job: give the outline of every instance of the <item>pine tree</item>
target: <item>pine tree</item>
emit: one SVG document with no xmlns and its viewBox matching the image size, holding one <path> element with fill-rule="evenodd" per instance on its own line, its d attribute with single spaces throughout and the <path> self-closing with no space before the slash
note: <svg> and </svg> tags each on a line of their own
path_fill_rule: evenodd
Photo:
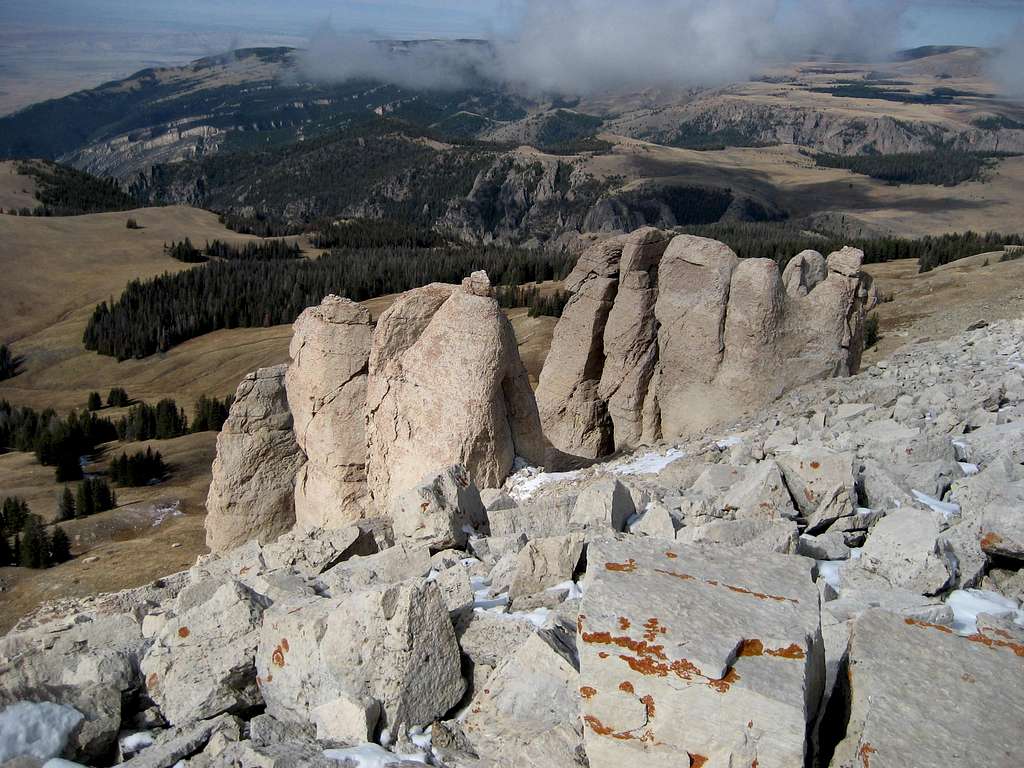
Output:
<svg viewBox="0 0 1024 768">
<path fill-rule="evenodd" d="M 0 532 L 0 566 L 9 566 L 14 564 L 14 555 L 9 542 L 5 533 Z"/>
<path fill-rule="evenodd" d="M 23 567 L 34 568 L 45 568 L 49 562 L 50 541 L 38 515 L 30 514 L 26 519 L 22 532 L 20 547 L 20 563 Z"/>
<path fill-rule="evenodd" d="M 71 559 L 71 547 L 69 538 L 60 526 L 56 526 L 54 530 L 50 543 L 50 561 L 54 564 L 64 563 Z"/>
<path fill-rule="evenodd" d="M 83 482 L 78 486 L 76 498 L 77 517 L 88 517 L 95 513 L 95 502 L 89 482 Z"/>
<path fill-rule="evenodd" d="M 59 502 L 59 511 L 60 519 L 65 520 L 69 520 L 74 518 L 76 513 L 76 508 L 75 499 L 69 487 L 65 486 Z"/>
<path fill-rule="evenodd" d="M 93 392 L 89 393 L 87 404 L 87 411 L 99 411 L 102 407 L 102 401 L 99 392 Z"/>
</svg>

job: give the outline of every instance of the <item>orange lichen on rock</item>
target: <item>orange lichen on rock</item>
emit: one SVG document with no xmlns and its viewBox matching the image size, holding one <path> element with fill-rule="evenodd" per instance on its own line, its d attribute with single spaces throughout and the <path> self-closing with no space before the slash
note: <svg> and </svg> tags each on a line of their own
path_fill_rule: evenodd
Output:
<svg viewBox="0 0 1024 768">
<path fill-rule="evenodd" d="M 982 550 L 986 551 L 995 547 L 1003 542 L 1003 538 L 995 532 L 989 532 L 984 534 L 980 540 L 980 545 Z"/>
<path fill-rule="evenodd" d="M 282 639 L 280 643 L 277 645 L 272 653 L 271 658 L 273 664 L 281 668 L 285 667 L 285 654 L 288 649 L 288 644 L 286 639 Z"/>
<path fill-rule="evenodd" d="M 819 469 L 821 465 L 820 462 L 816 461 L 812 461 L 810 465 L 812 469 L 816 469 L 815 470 Z"/>
<path fill-rule="evenodd" d="M 624 681 L 619 684 L 618 688 L 620 691 L 633 695 L 635 691 L 634 687 L 630 681 Z"/>
<path fill-rule="evenodd" d="M 644 639 L 649 642 L 656 640 L 659 634 L 662 635 L 666 634 L 667 628 L 660 625 L 659 619 L 651 617 L 644 625 L 645 630 L 644 635 Z"/>
<path fill-rule="evenodd" d="M 609 562 L 605 564 L 605 568 L 610 571 L 623 572 L 634 572 L 637 566 L 635 561 L 631 558 L 624 563 L 619 563 Z"/>
<path fill-rule="evenodd" d="M 673 571 L 661 569 L 655 569 L 656 572 L 665 575 L 670 576 L 674 578 L 686 581 L 690 581 L 695 580 L 695 577 L 684 573 L 680 573 Z"/>
<path fill-rule="evenodd" d="M 579 689 L 581 697 L 585 699 L 589 699 L 596 695 L 598 691 L 594 688 L 589 686 L 583 686 Z"/>
<path fill-rule="evenodd" d="M 695 753 L 691 753 L 687 752 L 690 762 L 690 768 L 702 768 L 707 763 L 708 759 L 706 756 Z"/>
<path fill-rule="evenodd" d="M 858 752 L 862 764 L 862 768 L 870 768 L 870 759 L 871 755 L 877 752 L 877 749 L 873 747 L 870 743 L 865 742 L 860 748 Z"/>
<path fill-rule="evenodd" d="M 761 600 L 770 600 L 778 602 L 789 602 L 795 604 L 799 603 L 798 599 L 758 592 L 741 587 L 726 584 L 725 587 L 734 593 L 749 595 Z"/>
<path fill-rule="evenodd" d="M 759 640 L 755 639 L 751 640 L 745 640 L 741 642 L 737 656 L 740 657 L 761 656 L 764 651 L 763 643 Z"/>
<path fill-rule="evenodd" d="M 670 559 L 677 559 L 678 557 L 679 556 L 675 553 L 671 551 L 666 551 L 665 556 Z"/>
<path fill-rule="evenodd" d="M 629 619 L 624 617 L 619 617 L 618 621 L 619 627 L 623 631 L 627 630 L 631 627 L 631 623 Z"/>
<path fill-rule="evenodd" d="M 655 703 L 653 697 L 649 694 L 641 697 L 640 701 L 645 705 L 646 713 L 648 719 L 653 718 L 656 713 Z"/>
<path fill-rule="evenodd" d="M 734 668 L 730 667 L 722 678 L 717 680 L 709 679 L 707 685 L 718 692 L 723 694 L 729 690 L 732 685 L 741 678 Z"/>
<path fill-rule="evenodd" d="M 638 736 L 630 731 L 617 732 L 612 728 L 604 724 L 596 717 L 592 715 L 584 715 L 583 720 L 591 729 L 596 735 L 607 736 L 619 740 L 634 740 L 647 743 L 654 743 L 654 738 L 653 733 L 648 729 Z"/>
<path fill-rule="evenodd" d="M 178 629 L 178 636 L 181 638 L 186 638 L 190 635 L 190 631 L 187 626 L 183 626 Z"/>
<path fill-rule="evenodd" d="M 771 656 L 790 659 L 805 659 L 805 653 L 800 645 L 793 643 L 784 648 L 774 649 L 768 649 L 764 652 Z"/>
<path fill-rule="evenodd" d="M 647 657 L 655 657 L 663 660 L 667 659 L 663 651 L 663 645 L 652 645 L 645 641 L 637 641 L 627 636 L 613 637 L 610 632 L 583 632 L 582 637 L 584 643 L 611 645 L 630 650 L 640 656 Z"/>
</svg>

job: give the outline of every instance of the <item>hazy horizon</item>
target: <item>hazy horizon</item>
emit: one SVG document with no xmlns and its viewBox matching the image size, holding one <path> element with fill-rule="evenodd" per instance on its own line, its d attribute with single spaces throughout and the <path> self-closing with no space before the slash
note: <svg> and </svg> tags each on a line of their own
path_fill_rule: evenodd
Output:
<svg viewBox="0 0 1024 768">
<path fill-rule="evenodd" d="M 1024 3 L 1017 0 L 902 0 L 896 3 L 873 0 L 723 0 L 712 4 L 698 0 L 644 0 L 628 8 L 601 0 L 566 0 L 556 5 L 524 0 L 424 0 L 420 2 L 340 2 L 309 0 L 286 7 L 268 0 L 209 3 L 187 0 L 173 4 L 119 0 L 7 0 L 0 8 L 0 114 L 133 73 L 145 67 L 179 65 L 199 57 L 241 47 L 286 45 L 317 50 L 315 74 L 328 78 L 352 72 L 391 73 L 390 65 L 365 59 L 358 42 L 373 38 L 404 39 L 475 37 L 498 42 L 500 78 L 542 88 L 590 90 L 650 78 L 654 84 L 684 78 L 714 82 L 746 75 L 759 57 L 797 55 L 803 50 L 822 49 L 827 53 L 876 55 L 881 51 L 925 45 L 999 45 L 1024 26 Z M 644 24 L 645 18 L 659 18 L 659 25 Z"/>
</svg>

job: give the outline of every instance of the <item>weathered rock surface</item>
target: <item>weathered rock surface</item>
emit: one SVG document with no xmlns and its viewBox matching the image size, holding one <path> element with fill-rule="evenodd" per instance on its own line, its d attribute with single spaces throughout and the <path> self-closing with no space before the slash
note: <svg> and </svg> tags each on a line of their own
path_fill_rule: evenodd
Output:
<svg viewBox="0 0 1024 768">
<path fill-rule="evenodd" d="M 327 296 L 320 305 L 306 309 L 295 322 L 289 352 L 292 361 L 285 379 L 289 406 L 293 416 L 296 441 L 308 459 L 295 484 L 295 512 L 298 525 L 333 528 L 363 517 L 365 509 L 367 448 L 365 429 L 367 370 L 373 328 L 369 312 L 359 304 L 336 296 Z"/>
<path fill-rule="evenodd" d="M 484 529 L 488 520 L 477 488 L 470 480 L 466 468 L 457 465 L 447 468 L 438 474 L 424 478 L 418 485 L 395 498 L 391 512 L 391 519 L 395 535 L 421 543 L 436 551 L 456 546 L 465 547 L 468 538 L 467 529 Z"/>
<path fill-rule="evenodd" d="M 859 270 L 864 254 L 848 247 L 825 258 L 813 252 L 800 253 L 782 276 L 772 260 L 739 259 L 724 243 L 647 228 L 590 248 L 565 283 L 574 294 L 559 321 L 537 395 L 547 438 L 561 451 L 588 458 L 663 438 L 673 439 L 732 419 L 776 399 L 782 392 L 814 379 L 849 375 L 859 368 L 868 280 Z"/>
<path fill-rule="evenodd" d="M 602 539 L 592 542 L 588 552 L 588 586 L 580 610 L 580 687 L 587 754 L 592 767 L 629 765 L 676 766 L 688 754 L 690 764 L 788 766 L 804 764 L 807 724 L 814 718 L 825 674 L 817 591 L 812 579 L 810 561 L 792 556 L 735 553 L 728 550 L 675 545 L 647 538 L 626 540 Z"/>
<path fill-rule="evenodd" d="M 457 464 L 465 466 L 471 481 L 479 487 L 499 487 L 509 473 L 516 455 L 538 463 L 543 459 L 543 443 L 536 403 L 510 324 L 492 297 L 478 295 L 478 289 L 434 284 L 402 294 L 380 318 L 374 332 L 367 387 L 367 437 L 369 449 L 369 484 L 374 503 L 388 509 L 397 497 L 440 468 Z"/>
<path fill-rule="evenodd" d="M 455 705 L 466 689 L 460 671 L 458 647 L 446 607 L 436 585 L 419 579 L 398 584 L 367 588 L 336 599 L 303 598 L 291 603 L 278 603 L 269 610 L 263 625 L 256 660 L 261 690 L 269 713 L 281 720 L 296 722 L 311 721 L 317 708 L 333 702 L 343 694 L 361 700 L 372 699 L 380 704 L 381 723 L 392 726 L 428 724 Z"/>
<path fill-rule="evenodd" d="M 1024 721 L 1024 668 L 1021 664 L 1024 646 L 995 632 L 980 632 L 969 637 L 958 637 L 947 628 L 878 610 L 867 610 L 855 621 L 849 651 L 850 712 L 844 740 L 838 745 L 830 764 L 834 768 L 860 766 L 882 768 L 912 764 L 921 768 L 956 766 L 1017 766 L 1020 761 L 1020 744 L 1007 725 Z"/>
<path fill-rule="evenodd" d="M 213 463 L 211 483 L 206 503 L 207 546 L 213 551 L 225 551 L 253 539 L 265 544 L 291 528 L 295 521 L 294 492 L 295 477 L 305 458 L 296 442 L 284 387 L 285 365 L 259 370 L 246 376 L 238 386 L 229 416 L 217 438 L 217 454 Z"/>
</svg>

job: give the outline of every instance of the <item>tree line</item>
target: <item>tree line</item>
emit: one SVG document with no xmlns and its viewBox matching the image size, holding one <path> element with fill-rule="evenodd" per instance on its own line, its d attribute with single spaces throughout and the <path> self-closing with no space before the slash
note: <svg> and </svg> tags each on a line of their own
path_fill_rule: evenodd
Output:
<svg viewBox="0 0 1024 768">
<path fill-rule="evenodd" d="M 115 179 L 101 178 L 74 168 L 46 161 L 32 161 L 18 164 L 18 174 L 30 176 L 35 180 L 37 187 L 35 195 L 40 204 L 31 213 L 38 216 L 67 216 L 103 212 L 128 210 L 139 207 L 136 201 L 122 190 Z"/>
<path fill-rule="evenodd" d="M 0 344 L 0 381 L 12 377 L 17 373 L 18 364 L 17 360 L 6 345 Z"/>
<path fill-rule="evenodd" d="M 537 317 L 541 316 L 560 317 L 570 296 L 569 292 L 559 290 L 545 294 L 536 286 L 526 286 L 508 285 L 495 288 L 495 299 L 500 307 L 507 308 L 528 307 L 528 317 Z"/>
<path fill-rule="evenodd" d="M 139 451 L 131 455 L 124 453 L 112 460 L 109 466 L 110 477 L 117 483 L 123 486 L 132 487 L 144 486 L 156 481 L 163 480 L 168 473 L 168 469 L 159 451 L 154 452 L 151 448 L 147 448 L 145 452 Z"/>
<path fill-rule="evenodd" d="M 960 151 L 946 148 L 928 152 L 914 153 L 855 155 L 818 154 L 814 156 L 816 164 L 823 167 L 846 169 L 854 173 L 884 181 L 890 185 L 911 184 L 954 186 L 963 182 L 981 180 L 997 158 L 1010 156 L 1005 153 Z"/>
<path fill-rule="evenodd" d="M 316 260 L 268 261 L 214 261 L 195 269 L 130 282 L 116 302 L 97 305 L 82 338 L 86 348 L 124 360 L 166 351 L 184 341 L 222 328 L 259 327 L 291 323 L 308 306 L 316 305 L 331 292 L 358 301 L 385 294 L 404 291 L 433 282 L 457 282 L 474 270 L 485 269 L 494 283 L 513 284 L 560 279 L 570 270 L 574 259 L 566 254 L 492 247 L 392 248 L 336 250 Z"/>
<path fill-rule="evenodd" d="M 164 252 L 172 258 L 185 263 L 203 263 L 212 258 L 228 260 L 269 261 L 301 258 L 302 252 L 297 243 L 289 243 L 283 240 L 253 241 L 238 245 L 228 243 L 215 239 L 212 243 L 208 241 L 202 250 L 196 248 L 187 236 L 183 241 L 172 241 L 171 245 L 164 244 Z"/>
</svg>

